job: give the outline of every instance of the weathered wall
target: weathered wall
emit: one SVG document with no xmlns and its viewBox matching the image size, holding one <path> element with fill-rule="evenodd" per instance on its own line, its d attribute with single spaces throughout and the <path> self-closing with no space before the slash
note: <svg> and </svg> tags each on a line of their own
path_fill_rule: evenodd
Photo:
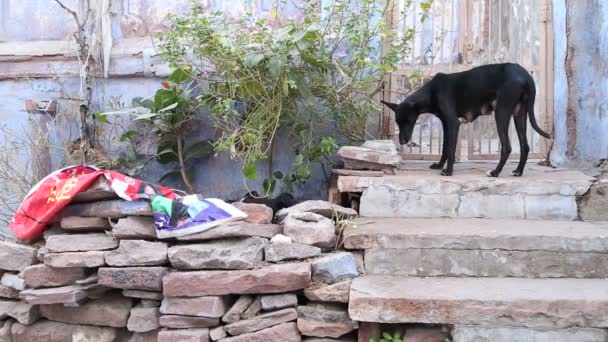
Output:
<svg viewBox="0 0 608 342">
<path fill-rule="evenodd" d="M 15 129 L 27 126 L 29 116 L 41 122 L 46 114 L 30 114 L 24 111 L 26 99 L 49 100 L 58 99 L 64 102 L 79 97 L 78 63 L 74 54 L 75 48 L 70 42 L 72 33 L 76 27 L 72 17 L 51 0 L 35 0 L 29 1 L 7 0 L 0 3 L 0 77 L 0 124 L 6 124 Z M 170 13 L 183 13 L 189 10 L 191 0 L 164 1 L 160 0 L 111 0 L 111 33 L 113 41 L 108 79 L 98 78 L 93 93 L 93 110 L 107 110 L 112 104 L 121 103 L 129 105 L 134 97 L 152 95 L 160 86 L 160 81 L 170 72 L 156 53 L 150 35 L 166 29 L 165 16 Z M 206 196 L 234 199 L 245 193 L 240 163 L 232 160 L 224 153 L 199 163 L 194 181 L 196 189 Z M 212 10 L 221 10 L 230 15 L 239 16 L 249 9 L 250 3 L 260 15 L 267 15 L 272 9 L 272 0 L 240 1 L 220 1 L 200 0 Z M 62 112 L 68 119 L 48 127 L 49 131 L 59 145 L 69 136 L 75 137 L 78 132 L 73 111 Z M 289 150 L 290 142 L 287 132 L 282 132 L 278 140 L 274 162 L 274 170 L 289 171 L 293 157 Z M 312 178 L 305 188 L 298 191 L 297 195 L 304 198 L 326 197 L 325 177 L 319 168 L 315 166 Z M 194 139 L 213 138 L 213 131 L 211 124 L 203 116 L 198 122 Z M 144 178 L 155 181 L 168 170 L 165 166 L 153 164 L 145 171 Z M 85 0 L 63 0 L 67 6 L 79 10 Z M 116 152 L 125 147 L 115 143 L 108 145 L 102 142 L 102 146 Z M 259 178 L 266 176 L 265 165 L 260 164 Z M 106 141 L 110 133 L 107 126 L 100 134 Z M 261 190 L 261 184 L 250 184 L 251 188 Z M 294 11 L 293 4 L 289 3 L 286 11 Z M 57 156 L 51 167 L 57 167 Z"/>
<path fill-rule="evenodd" d="M 581 1 L 573 0 L 554 0 L 555 46 L 555 69 L 556 73 L 555 96 L 555 132 L 556 136 L 552 159 L 557 163 L 566 161 L 569 156 L 576 161 L 590 161 L 608 158 L 608 96 L 608 25 L 608 2 L 600 0 Z"/>
</svg>

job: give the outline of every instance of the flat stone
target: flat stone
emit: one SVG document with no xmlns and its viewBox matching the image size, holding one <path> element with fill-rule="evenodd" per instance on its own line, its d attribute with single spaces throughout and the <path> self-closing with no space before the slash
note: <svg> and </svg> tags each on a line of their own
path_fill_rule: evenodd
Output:
<svg viewBox="0 0 608 342">
<path fill-rule="evenodd" d="M 245 311 L 252 303 L 255 299 L 249 295 L 243 295 L 238 298 L 222 318 L 222 321 L 226 323 L 233 323 L 241 320 L 241 316 Z M 261 302 L 260 305 L 261 308 Z"/>
<path fill-rule="evenodd" d="M 347 160 L 351 160 L 397 167 L 401 164 L 402 160 L 398 153 L 395 151 L 389 151 L 381 149 L 377 149 L 375 145 L 374 148 L 350 146 L 343 146 L 338 150 L 337 155 L 341 158 Z"/>
<path fill-rule="evenodd" d="M 310 264 L 302 262 L 268 266 L 253 270 L 239 271 L 213 271 L 179 272 L 170 273 L 163 279 L 164 295 L 170 297 L 181 297 L 218 296 L 227 294 L 274 293 L 288 292 L 302 289 L 306 287 L 310 281 Z"/>
<path fill-rule="evenodd" d="M 346 229 L 344 235 L 344 246 L 348 249 L 366 249 L 381 248 L 394 249 L 423 248 L 499 250 L 530 251 L 607 253 L 608 249 L 608 222 L 583 222 L 523 220 L 480 219 L 441 219 L 393 218 L 391 219 L 368 219 L 354 220 Z"/>
<path fill-rule="evenodd" d="M 456 217 L 460 202 L 460 196 L 457 194 L 426 194 L 415 191 L 407 190 L 399 190 L 389 187 L 380 186 L 376 187 L 369 187 L 363 193 L 360 202 L 360 215 L 364 217 L 425 217 L 429 218 L 442 217 Z"/>
<path fill-rule="evenodd" d="M 32 324 L 40 319 L 40 313 L 38 305 L 33 305 L 28 303 L 20 302 L 16 302 L 10 310 L 7 316 L 11 317 L 21 324 L 28 325 Z"/>
<path fill-rule="evenodd" d="M 275 224 L 255 224 L 242 221 L 235 222 L 214 227 L 206 231 L 185 236 L 177 237 L 177 241 L 201 241 L 239 237 L 251 237 L 256 236 L 269 239 L 278 234 L 283 234 L 283 226 Z"/>
<path fill-rule="evenodd" d="M 356 261 L 353 255 L 348 252 L 341 252 L 337 253 L 329 254 L 312 261 L 312 280 L 332 284 L 344 280 L 354 278 L 358 276 Z"/>
<path fill-rule="evenodd" d="M 261 296 L 256 296 L 256 297 L 253 301 L 242 314 L 240 318 L 243 320 L 252 318 L 258 315 L 262 310 L 261 300 Z"/>
<path fill-rule="evenodd" d="M 46 248 L 52 252 L 68 252 L 97 251 L 113 249 L 118 247 L 118 241 L 101 233 L 95 233 L 93 234 L 70 234 L 54 235 L 49 237 L 46 242 Z"/>
<path fill-rule="evenodd" d="M 142 299 L 139 305 L 138 305 L 139 307 L 148 308 L 160 308 L 162 302 L 154 300 Z"/>
<path fill-rule="evenodd" d="M 124 342 L 158 342 L 158 338 L 159 330 L 154 330 L 156 331 L 152 331 L 144 333 L 134 333 L 129 336 Z"/>
<path fill-rule="evenodd" d="M 0 341 L 11 342 L 12 342 L 12 336 L 11 329 L 14 322 L 13 320 L 8 320 L 6 321 L 0 321 Z"/>
<path fill-rule="evenodd" d="M 383 164 L 364 161 L 346 158 L 343 158 L 344 167 L 347 169 L 360 170 L 375 170 L 383 172 L 386 175 L 395 175 L 397 171 L 397 167 L 390 165 Z"/>
<path fill-rule="evenodd" d="M 157 240 L 157 234 L 153 217 L 141 217 L 131 216 L 125 218 L 119 219 L 117 223 L 113 227 L 112 234 L 115 238 L 120 240 L 125 239 L 132 239 Z"/>
<path fill-rule="evenodd" d="M 209 342 L 209 329 L 197 328 L 199 329 L 190 329 L 168 330 L 163 330 L 158 333 L 158 342 Z"/>
<path fill-rule="evenodd" d="M 25 289 L 26 287 L 25 280 L 18 274 L 8 273 L 4 273 L 1 278 L 0 283 L 2 285 L 6 287 L 14 289 L 20 291 Z"/>
<path fill-rule="evenodd" d="M 21 274 L 27 286 L 31 288 L 53 287 L 73 284 L 78 280 L 83 279 L 87 277 L 86 269 L 82 268 L 53 268 L 43 264 L 39 264 L 30 266 L 23 270 Z"/>
<path fill-rule="evenodd" d="M 278 234 L 276 235 L 270 239 L 270 243 L 273 244 L 290 244 L 294 241 L 291 238 L 285 235 L 281 234 Z"/>
<path fill-rule="evenodd" d="M 276 214 L 277 220 L 281 223 L 290 213 L 309 212 L 321 215 L 327 218 L 331 219 L 335 216 L 339 216 L 346 218 L 357 216 L 357 213 L 354 209 L 343 207 L 339 205 L 320 200 L 308 200 L 287 208 L 279 210 Z"/>
<path fill-rule="evenodd" d="M 394 141 L 390 140 L 366 140 L 361 146 L 361 147 L 379 151 L 386 152 L 393 154 L 397 154 L 399 153 L 399 149 L 397 145 Z"/>
<path fill-rule="evenodd" d="M 304 290 L 304 294 L 309 301 L 326 302 L 331 302 L 348 303 L 351 284 L 351 280 L 346 280 L 329 285 L 323 284 L 312 287 L 309 287 Z"/>
<path fill-rule="evenodd" d="M 130 216 L 152 216 L 152 211 L 149 202 L 142 201 L 108 200 L 89 203 L 71 204 L 64 208 L 62 212 L 63 217 L 75 216 L 86 217 L 119 218 Z"/>
<path fill-rule="evenodd" d="M 163 286 L 162 278 L 168 273 L 168 268 L 164 267 L 131 267 L 129 268 L 100 268 L 98 272 L 99 284 L 107 287 L 134 290 L 157 291 L 161 291 Z"/>
<path fill-rule="evenodd" d="M 41 247 L 39 248 L 38 248 L 36 256 L 38 261 L 43 263 L 44 261 L 44 256 L 51 252 L 45 247 Z"/>
<path fill-rule="evenodd" d="M 288 292 L 302 289 L 306 287 L 310 281 L 311 272 L 309 263 L 291 263 L 268 266 L 253 270 L 229 271 L 212 271 L 178 272 L 168 274 L 163 280 L 164 296 L 175 297 L 180 296 L 193 297 L 215 295 L 260 293 L 258 294 Z"/>
<path fill-rule="evenodd" d="M 313 245 L 326 248 L 335 246 L 336 237 L 335 236 L 335 226 L 332 220 L 318 214 L 307 212 L 295 212 L 288 215 L 283 222 L 284 224 L 284 234 L 292 239 L 294 242 L 309 245 Z"/>
<path fill-rule="evenodd" d="M 28 266 L 35 264 L 37 261 L 37 251 L 35 248 L 20 244 L 8 242 L 0 241 L 0 270 L 15 271 L 20 271 Z"/>
<path fill-rule="evenodd" d="M 315 257 L 321 255 L 321 249 L 318 247 L 296 243 L 271 243 L 266 246 L 264 250 L 265 252 L 265 261 L 276 262 L 286 260 L 300 260 Z"/>
<path fill-rule="evenodd" d="M 88 297 L 89 291 L 98 286 L 95 283 L 90 285 L 73 285 L 41 289 L 29 289 L 20 292 L 20 298 L 31 304 L 48 304 L 71 303 L 76 303 Z"/>
<path fill-rule="evenodd" d="M 268 240 L 258 237 L 248 237 L 250 238 L 223 240 L 198 244 L 184 245 L 180 245 L 169 248 L 169 260 L 174 268 L 183 269 L 250 269 L 254 267 L 263 260 L 263 252 Z"/>
<path fill-rule="evenodd" d="M 49 253 L 45 254 L 43 260 L 45 265 L 55 268 L 69 268 L 78 267 L 93 268 L 100 267 L 105 265 L 105 252 L 101 251 L 89 251 L 87 252 L 76 252 L 54 253 Z"/>
<path fill-rule="evenodd" d="M 159 320 L 160 315 L 159 310 L 157 307 L 148 308 L 144 307 L 133 307 L 131 311 L 127 324 L 127 329 L 130 331 L 143 333 L 144 332 L 154 331 L 160 327 Z"/>
<path fill-rule="evenodd" d="M 245 222 L 257 224 L 271 224 L 274 215 L 272 208 L 268 207 L 269 206 L 263 204 L 251 203 L 236 202 L 231 204 L 248 215 L 244 220 Z"/>
<path fill-rule="evenodd" d="M 111 230 L 112 226 L 107 218 L 95 217 L 82 217 L 73 216 L 62 218 L 60 222 L 61 229 L 71 232 L 79 232 L 100 231 L 104 231 Z"/>
<path fill-rule="evenodd" d="M 336 338 L 352 332 L 358 327 L 357 323 L 351 320 L 345 307 L 334 305 L 318 303 L 311 303 L 305 306 L 299 306 L 298 309 L 299 318 L 297 323 L 299 331 L 305 336 L 322 337 L 329 337 Z"/>
<path fill-rule="evenodd" d="M 79 306 L 67 307 L 61 304 L 41 305 L 40 307 L 41 315 L 49 320 L 66 323 L 75 324 L 81 324 L 101 326 L 117 327 L 121 328 L 126 327 L 132 304 L 131 300 L 123 297 L 115 296 L 106 296 L 105 298 L 89 301 Z"/>
<path fill-rule="evenodd" d="M 459 277 L 463 276 L 482 277 L 563 278 L 608 278 L 608 254 L 600 253 L 570 253 L 534 251 L 476 250 L 428 249 L 388 249 L 380 248 L 365 250 L 365 264 L 367 273 L 376 275 L 409 276 L 423 277 L 432 276 L 444 276 Z"/>
<path fill-rule="evenodd" d="M 167 297 L 163 299 L 160 309 L 161 314 L 168 314 L 196 316 L 211 318 L 221 318 L 226 312 L 230 305 L 230 298 L 225 296 L 209 296 L 205 297 L 193 297 L 187 298 L 171 297 Z"/>
<path fill-rule="evenodd" d="M 525 210 L 526 203 L 522 194 L 505 195 L 497 194 L 487 194 L 476 192 L 468 192 L 461 195 L 461 202 L 458 208 L 458 217 L 469 218 L 487 218 L 512 219 L 525 218 Z"/>
<path fill-rule="evenodd" d="M 382 177 L 386 174 L 385 173 L 381 171 L 366 170 L 362 170 L 340 169 L 333 169 L 332 172 L 337 175 L 342 176 L 347 176 L 368 177 Z"/>
<path fill-rule="evenodd" d="M 575 196 L 551 195 L 529 195 L 525 197 L 525 218 L 531 220 L 535 219 L 554 220 L 576 220 L 578 217 L 578 210 L 577 201 Z"/>
<path fill-rule="evenodd" d="M 81 341 L 110 342 L 115 342 L 118 337 L 118 333 L 115 328 L 105 327 L 98 327 L 86 325 L 75 325 L 43 320 L 28 326 L 16 323 L 12 325 L 12 342 L 30 342 L 34 341 L 55 342 L 72 342 Z"/>
<path fill-rule="evenodd" d="M 181 329 L 186 328 L 206 328 L 215 327 L 219 325 L 219 319 L 215 318 L 197 317 L 191 316 L 169 315 L 161 315 L 159 322 L 162 327 L 171 328 Z"/>
<path fill-rule="evenodd" d="M 105 177 L 99 177 L 84 191 L 79 192 L 72 198 L 71 203 L 78 203 L 98 201 L 118 198 L 118 196 L 108 183 Z"/>
<path fill-rule="evenodd" d="M 513 327 L 494 327 L 472 326 L 461 326 L 459 325 L 454 327 L 452 341 L 457 342 L 484 341 L 499 342 L 525 341 L 544 342 L 571 342 L 575 341 L 596 342 L 603 342 L 608 340 L 608 331 L 601 329 L 579 328 L 552 330 L 541 329 L 543 330 Z"/>
<path fill-rule="evenodd" d="M 608 324 L 605 313 L 608 308 L 608 286 L 603 279 L 536 279 L 514 278 L 421 278 L 374 276 L 367 276 L 354 279 L 351 288 L 349 307 L 350 318 L 359 321 L 389 323 L 409 323 L 413 322 L 435 324 L 486 325 L 519 326 L 537 328 L 563 328 L 574 326 L 606 328 Z M 544 292 L 538 289 L 549 289 Z"/>
<path fill-rule="evenodd" d="M 261 302 L 262 310 L 267 311 L 275 310 L 280 309 L 297 306 L 298 300 L 296 294 L 278 294 L 276 295 L 267 295 L 261 296 Z"/>
<path fill-rule="evenodd" d="M 122 240 L 119 244 L 119 248 L 115 250 L 106 253 L 105 262 L 110 266 L 154 266 L 163 265 L 168 262 L 168 245 L 163 242 L 151 242 L 143 240 Z"/>
<path fill-rule="evenodd" d="M 17 299 L 19 298 L 19 290 L 14 289 L 14 288 L 3 286 L 5 285 L 0 285 L 0 298 Z"/>
<path fill-rule="evenodd" d="M 223 326 L 219 326 L 210 330 L 209 335 L 211 341 L 217 341 L 226 337 L 227 337 L 227 334 Z"/>
<path fill-rule="evenodd" d="M 157 292 L 138 290 L 132 290 L 126 289 L 122 291 L 122 295 L 126 297 L 127 297 L 152 300 L 161 300 L 164 298 L 162 293 L 161 292 Z"/>
<path fill-rule="evenodd" d="M 266 313 L 250 319 L 244 320 L 224 326 L 224 329 L 232 336 L 240 335 L 257 331 L 288 322 L 296 320 L 298 317 L 297 311 L 293 308 L 283 309 L 283 310 Z"/>
<path fill-rule="evenodd" d="M 220 340 L 222 342 L 301 342 L 301 336 L 297 328 L 296 323 L 291 322 L 281 324 L 255 332 L 232 337 L 225 338 Z"/>
<path fill-rule="evenodd" d="M 96 273 L 94 273 L 83 279 L 75 281 L 75 284 L 79 285 L 96 284 L 97 284 L 98 280 L 98 277 Z"/>
</svg>

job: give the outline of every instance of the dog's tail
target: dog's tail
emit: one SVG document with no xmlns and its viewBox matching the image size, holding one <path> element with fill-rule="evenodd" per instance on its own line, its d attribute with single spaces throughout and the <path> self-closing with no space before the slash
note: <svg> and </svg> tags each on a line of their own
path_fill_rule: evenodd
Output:
<svg viewBox="0 0 608 342">
<path fill-rule="evenodd" d="M 536 95 L 536 90 L 534 81 L 531 75 L 529 75 L 528 82 L 529 93 L 529 97 L 527 102 L 528 106 L 528 115 L 532 128 L 539 134 L 547 139 L 551 139 L 550 135 L 542 130 L 538 125 L 536 121 L 534 110 L 535 101 Z"/>
</svg>

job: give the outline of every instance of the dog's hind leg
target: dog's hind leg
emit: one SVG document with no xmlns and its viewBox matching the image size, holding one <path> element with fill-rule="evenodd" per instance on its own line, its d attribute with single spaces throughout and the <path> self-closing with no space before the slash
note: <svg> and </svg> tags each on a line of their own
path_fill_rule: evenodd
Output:
<svg viewBox="0 0 608 342">
<path fill-rule="evenodd" d="M 527 129 L 527 124 L 528 106 L 526 102 L 521 102 L 519 108 L 518 112 L 514 113 L 514 120 L 516 131 L 517 131 L 520 148 L 520 160 L 518 165 L 516 169 L 512 172 L 513 176 L 522 176 L 527 160 L 530 149 L 528 144 L 526 131 Z"/>
<path fill-rule="evenodd" d="M 495 114 L 497 130 L 501 145 L 501 154 L 499 163 L 493 171 L 488 172 L 488 176 L 493 177 L 498 177 L 502 170 L 511 152 L 511 146 L 508 134 L 509 125 L 513 110 L 514 110 L 520 96 L 520 92 L 513 89 L 520 89 L 517 85 L 507 84 L 499 92 Z"/>
</svg>

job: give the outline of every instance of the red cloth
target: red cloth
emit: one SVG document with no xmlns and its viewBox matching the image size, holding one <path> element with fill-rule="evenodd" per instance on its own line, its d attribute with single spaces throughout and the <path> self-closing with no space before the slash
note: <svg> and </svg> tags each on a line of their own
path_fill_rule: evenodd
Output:
<svg viewBox="0 0 608 342">
<path fill-rule="evenodd" d="M 68 205 L 76 194 L 89 188 L 98 177 L 104 175 L 109 184 L 119 197 L 132 201 L 143 199 L 148 199 L 156 195 L 164 196 L 170 199 L 175 199 L 175 195 L 171 189 L 144 182 L 113 171 L 97 169 L 93 167 L 81 165 L 70 167 L 56 171 L 46 177 L 31 190 L 21 204 L 8 227 L 19 239 L 28 240 L 40 237 L 48 223 L 52 221 L 63 208 Z"/>
</svg>

